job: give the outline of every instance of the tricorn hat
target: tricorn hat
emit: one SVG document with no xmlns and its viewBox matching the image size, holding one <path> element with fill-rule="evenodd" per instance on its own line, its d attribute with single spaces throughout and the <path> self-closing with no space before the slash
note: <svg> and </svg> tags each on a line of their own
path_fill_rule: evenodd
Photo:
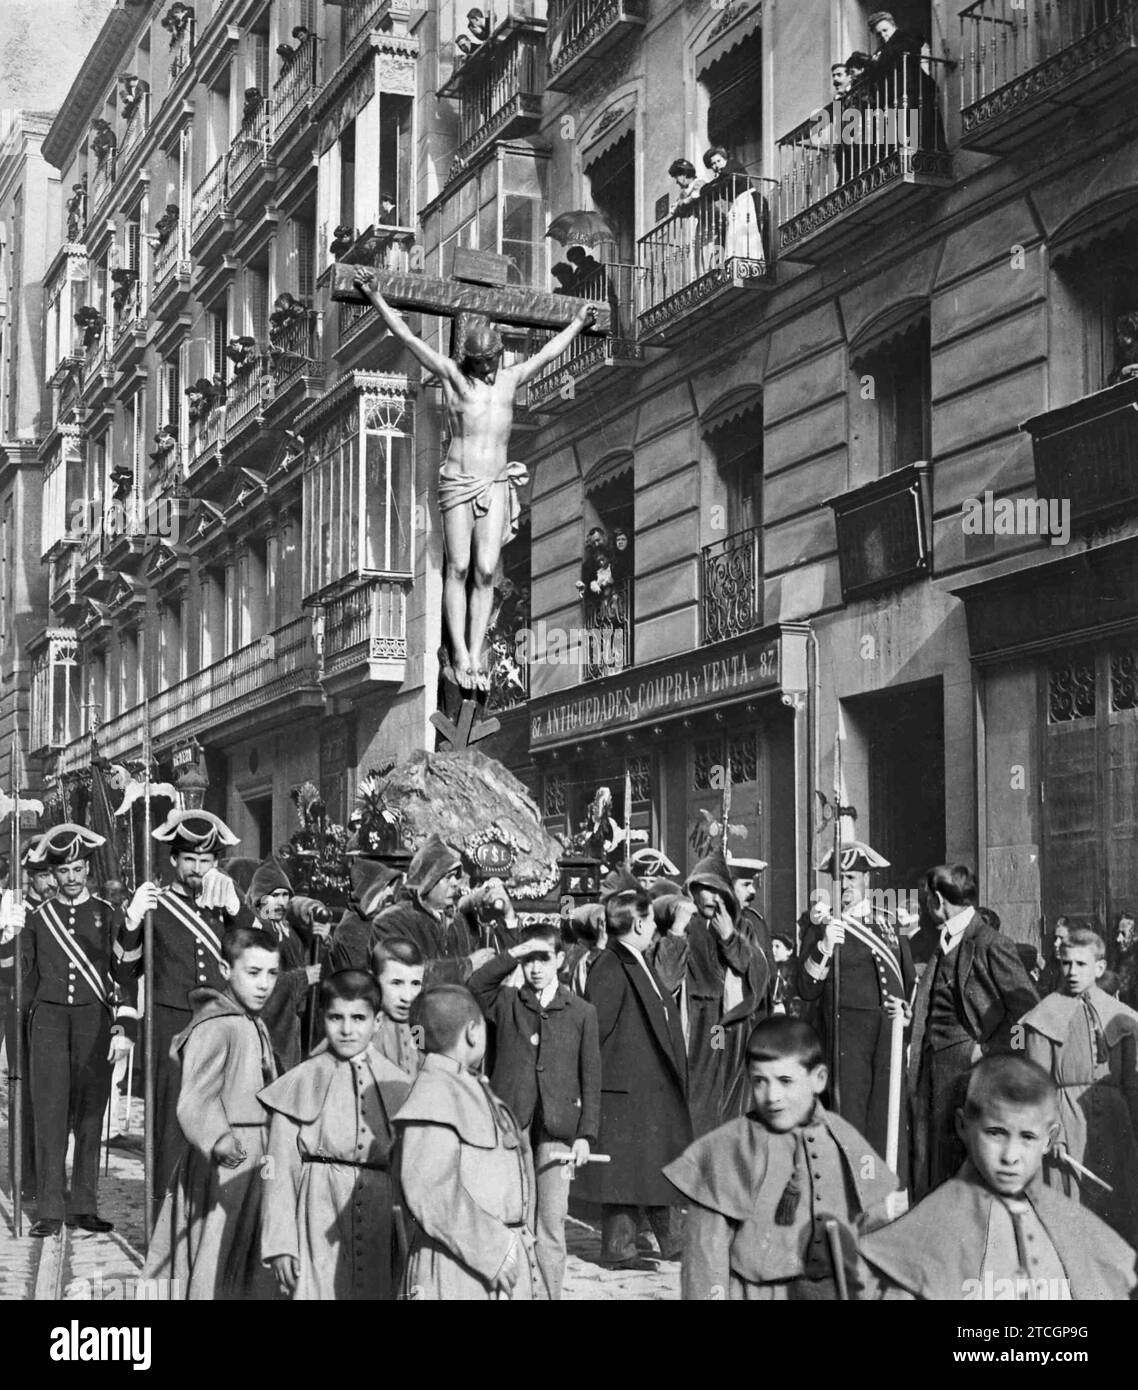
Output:
<svg viewBox="0 0 1138 1390">
<path fill-rule="evenodd" d="M 173 811 L 164 823 L 152 832 L 153 839 L 169 844 L 171 853 L 190 850 L 217 854 L 222 847 L 237 845 L 240 840 L 218 816 L 202 810 Z"/>
<path fill-rule="evenodd" d="M 868 872 L 874 869 L 890 867 L 890 862 L 864 842 L 855 840 L 842 840 L 839 851 L 839 872 Z M 833 849 L 816 867 L 817 872 L 834 876 L 835 872 Z"/>
<path fill-rule="evenodd" d="M 40 837 L 35 859 L 29 858 L 29 865 L 43 865 L 54 866 L 91 858 L 96 850 L 106 843 L 106 838 L 76 823 L 64 823 L 54 827 Z"/>
</svg>

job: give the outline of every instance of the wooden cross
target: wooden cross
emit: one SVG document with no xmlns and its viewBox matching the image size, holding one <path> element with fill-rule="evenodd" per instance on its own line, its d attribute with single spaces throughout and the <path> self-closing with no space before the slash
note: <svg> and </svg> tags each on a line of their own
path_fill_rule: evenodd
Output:
<svg viewBox="0 0 1138 1390">
<path fill-rule="evenodd" d="M 461 752 L 483 739 L 499 731 L 501 722 L 495 717 L 482 718 L 475 726 L 478 707 L 474 700 L 464 699 L 456 724 L 439 710 L 431 714 L 430 721 L 447 742 L 443 750 Z"/>
<path fill-rule="evenodd" d="M 558 330 L 568 326 L 585 303 L 596 309 L 597 319 L 593 333 L 605 334 L 611 331 L 611 311 L 609 303 L 553 294 L 536 288 L 498 283 L 480 283 L 454 277 L 439 279 L 420 274 L 374 269 L 377 290 L 393 308 L 430 314 L 451 319 L 457 330 L 470 321 L 482 320 L 510 326 Z M 354 283 L 355 265 L 335 262 L 332 268 L 331 296 L 334 301 L 361 304 L 369 303 Z M 481 253 L 490 269 L 484 280 L 494 273 L 490 253 Z M 468 253 L 465 269 L 470 276 L 480 273 L 471 266 Z"/>
</svg>

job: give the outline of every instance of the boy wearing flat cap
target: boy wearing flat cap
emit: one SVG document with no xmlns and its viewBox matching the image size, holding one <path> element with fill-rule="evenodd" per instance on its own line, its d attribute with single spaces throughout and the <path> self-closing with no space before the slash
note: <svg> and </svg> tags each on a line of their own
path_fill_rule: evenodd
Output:
<svg viewBox="0 0 1138 1390">
<path fill-rule="evenodd" d="M 155 1131 L 155 1202 L 160 1204 L 185 1140 L 177 1121 L 179 1070 L 171 1055 L 171 1043 L 191 1023 L 190 991 L 205 988 L 219 991 L 225 986 L 221 971 L 224 934 L 237 925 L 252 925 L 254 915 L 241 903 L 235 882 L 217 869 L 218 856 L 239 839 L 217 816 L 201 810 L 174 812 L 151 834 L 168 851 L 173 880 L 163 888 L 146 880 L 138 886 L 126 910 L 128 958 L 133 960 L 137 974 L 141 975 L 143 923 L 147 911 L 153 911 L 155 958 L 153 963 L 156 1100 Z"/>
<path fill-rule="evenodd" d="M 113 1059 L 130 1052 L 137 1029 L 133 972 L 124 948 L 124 926 L 121 914 L 88 890 L 88 860 L 106 840 L 81 826 L 67 822 L 46 833 L 36 849 L 36 864 L 50 866 L 57 885 L 57 895 L 31 911 L 18 931 L 20 967 L 29 998 L 28 1025 L 31 1095 L 36 1123 L 37 1220 L 29 1234 L 42 1238 L 57 1235 L 65 1218 L 69 1226 L 97 1233 L 110 1231 L 113 1225 L 97 1215 L 97 1194 L 101 1123 L 110 1092 Z M 71 1132 L 75 1142 L 69 1198 L 65 1196 L 65 1161 Z"/>
</svg>

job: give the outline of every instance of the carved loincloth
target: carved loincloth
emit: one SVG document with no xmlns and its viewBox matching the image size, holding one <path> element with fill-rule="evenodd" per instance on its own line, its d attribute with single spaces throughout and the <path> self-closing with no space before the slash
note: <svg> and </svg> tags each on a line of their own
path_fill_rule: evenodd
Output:
<svg viewBox="0 0 1138 1390">
<path fill-rule="evenodd" d="M 502 486 L 508 487 L 508 505 L 503 522 L 502 544 L 506 544 L 516 536 L 521 506 L 517 491 L 529 481 L 528 471 L 522 462 L 512 461 L 497 475 L 489 478 L 472 475 L 460 471 L 448 472 L 449 464 L 444 464 L 440 470 L 438 483 L 439 509 L 444 513 L 469 504 L 476 519 L 487 514 L 490 507 L 492 488 Z"/>
</svg>

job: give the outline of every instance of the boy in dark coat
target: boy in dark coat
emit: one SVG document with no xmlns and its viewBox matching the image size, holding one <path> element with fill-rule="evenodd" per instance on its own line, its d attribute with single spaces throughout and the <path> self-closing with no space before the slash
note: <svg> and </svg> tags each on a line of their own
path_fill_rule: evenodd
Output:
<svg viewBox="0 0 1138 1390">
<path fill-rule="evenodd" d="M 679 1241 L 673 1227 L 672 1212 L 678 1201 L 675 1190 L 660 1171 L 692 1141 L 692 1126 L 687 1104 L 686 1052 L 677 1007 L 645 956 L 656 930 L 648 898 L 640 887 L 617 892 L 605 902 L 608 944 L 589 973 L 585 997 L 597 1010 L 602 1066 L 601 1117 L 597 1144 L 611 1158 L 608 1165 L 590 1165 L 577 1177 L 578 1196 L 602 1205 L 602 1261 L 611 1268 L 636 1266 L 637 1208 L 646 1208 L 664 1260 L 678 1257 Z"/>
<path fill-rule="evenodd" d="M 1059 1129 L 1056 1085 L 1041 1067 L 1021 1055 L 1005 1054 L 982 1059 L 972 1070 L 956 1121 L 968 1158 L 963 1167 L 901 1219 L 863 1239 L 863 1255 L 880 1280 L 879 1295 L 888 1299 L 1001 1301 L 1011 1299 L 1058 1300 L 1125 1300 L 1135 1285 L 1135 1251 L 1087 1209 L 1043 1184 L 1040 1166 Z"/>
<path fill-rule="evenodd" d="M 745 1048 L 754 1106 L 747 1116 L 732 1120 L 697 1141 L 663 1171 L 689 1203 L 684 1240 L 682 1295 L 685 1300 L 811 1301 L 836 1299 L 838 1288 L 826 1226 L 828 1218 L 852 1226 L 889 1218 L 898 1180 L 859 1132 L 820 1105 L 829 1078 L 818 1033 L 801 1020 L 779 1017 L 766 1020 L 754 1029 Z M 856 1285 L 856 1270 L 848 1270 L 852 1291 Z"/>
<path fill-rule="evenodd" d="M 490 1083 L 523 1128 L 528 1128 L 536 1173 L 536 1256 L 551 1300 L 560 1300 L 566 1259 L 565 1224 L 568 1206 L 570 1175 L 587 1162 L 599 1125 L 601 1072 L 596 1009 L 557 981 L 563 958 L 556 925 L 538 925 L 525 930 L 522 941 L 472 974 L 468 986 L 494 1027 L 495 1059 Z M 520 961 L 524 983 L 519 989 L 506 983 Z"/>
</svg>

